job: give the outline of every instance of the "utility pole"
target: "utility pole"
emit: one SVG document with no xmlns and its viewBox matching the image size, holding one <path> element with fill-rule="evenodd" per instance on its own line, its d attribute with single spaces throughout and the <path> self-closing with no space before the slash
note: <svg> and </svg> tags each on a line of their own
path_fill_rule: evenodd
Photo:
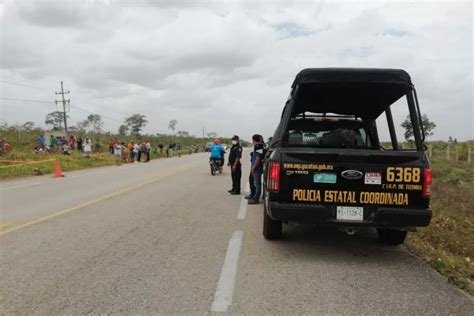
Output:
<svg viewBox="0 0 474 316">
<path fill-rule="evenodd" d="M 203 141 L 203 151 L 205 151 L 206 144 L 205 143 L 205 129 L 203 125 L 202 129 Z"/>
<path fill-rule="evenodd" d="M 66 105 L 66 103 L 68 104 L 70 103 L 70 99 L 68 99 L 66 100 L 64 96 L 65 94 L 69 94 L 70 93 L 69 89 L 68 91 L 64 91 L 63 86 L 63 81 L 61 81 L 61 91 L 59 92 L 55 92 L 56 95 L 61 95 L 62 100 L 55 100 L 55 103 L 61 103 L 63 104 L 63 108 L 64 122 L 66 138 L 68 136 L 67 125 Z"/>
</svg>

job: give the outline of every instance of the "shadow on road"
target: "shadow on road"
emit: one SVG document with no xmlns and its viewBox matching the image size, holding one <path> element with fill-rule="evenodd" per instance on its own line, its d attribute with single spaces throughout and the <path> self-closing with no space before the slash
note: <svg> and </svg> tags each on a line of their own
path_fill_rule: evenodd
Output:
<svg viewBox="0 0 474 316">
<path fill-rule="evenodd" d="M 287 252 L 299 260 L 323 260 L 353 262 L 358 262 L 384 264 L 391 262 L 406 259 L 408 256 L 403 246 L 389 246 L 380 242 L 374 229 L 363 228 L 354 235 L 350 235 L 335 228 L 312 225 L 290 224 L 284 226 L 284 231 L 282 240 L 269 242 L 280 251 Z"/>
</svg>

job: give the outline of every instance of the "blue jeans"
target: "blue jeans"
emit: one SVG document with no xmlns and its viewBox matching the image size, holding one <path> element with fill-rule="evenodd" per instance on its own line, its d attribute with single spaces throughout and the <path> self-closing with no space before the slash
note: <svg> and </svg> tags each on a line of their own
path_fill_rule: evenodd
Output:
<svg viewBox="0 0 474 316">
<path fill-rule="evenodd" d="M 262 171 L 260 170 L 256 170 L 253 174 L 253 179 L 255 187 L 255 193 L 253 197 L 253 199 L 258 201 L 260 197 L 262 189 Z"/>
</svg>

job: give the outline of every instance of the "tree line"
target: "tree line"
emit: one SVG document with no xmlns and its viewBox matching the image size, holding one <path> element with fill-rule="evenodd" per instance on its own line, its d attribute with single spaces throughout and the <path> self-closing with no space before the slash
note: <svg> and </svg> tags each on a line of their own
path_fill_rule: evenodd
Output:
<svg viewBox="0 0 474 316">
<path fill-rule="evenodd" d="M 148 122 L 146 116 L 142 114 L 134 114 L 125 118 L 123 123 L 118 127 L 118 136 L 136 135 L 140 135 Z M 95 134 L 104 131 L 102 130 L 104 123 L 100 114 L 90 114 L 83 120 L 77 123 L 73 126 L 68 126 L 68 132 L 73 133 L 79 133 L 84 134 L 89 131 Z M 45 123 L 52 131 L 64 131 L 64 114 L 59 110 L 46 114 Z M 178 122 L 176 119 L 172 119 L 169 123 L 168 129 L 175 133 Z M 175 134 L 180 137 L 190 137 L 191 135 L 188 131 L 178 130 Z M 30 130 L 34 128 L 34 122 L 27 122 L 23 126 Z M 68 119 L 69 115 L 66 115 L 66 119 Z"/>
</svg>

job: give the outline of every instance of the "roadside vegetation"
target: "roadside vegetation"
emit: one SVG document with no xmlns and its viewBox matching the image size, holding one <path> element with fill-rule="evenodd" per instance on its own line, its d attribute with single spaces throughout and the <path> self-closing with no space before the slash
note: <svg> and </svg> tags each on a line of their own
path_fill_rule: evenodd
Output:
<svg viewBox="0 0 474 316">
<path fill-rule="evenodd" d="M 415 233 L 410 233 L 406 243 L 409 250 L 427 262 L 440 273 L 447 277 L 449 281 L 474 296 L 474 163 L 469 164 L 465 161 L 446 161 L 444 148 L 448 145 L 439 143 L 434 145 L 434 159 L 432 159 L 433 176 L 434 180 L 432 198 L 433 219 L 429 227 L 421 228 Z M 463 148 L 468 148 L 468 143 L 463 143 L 459 155 L 465 155 Z M 473 149 L 473 142 L 469 142 Z"/>
</svg>

